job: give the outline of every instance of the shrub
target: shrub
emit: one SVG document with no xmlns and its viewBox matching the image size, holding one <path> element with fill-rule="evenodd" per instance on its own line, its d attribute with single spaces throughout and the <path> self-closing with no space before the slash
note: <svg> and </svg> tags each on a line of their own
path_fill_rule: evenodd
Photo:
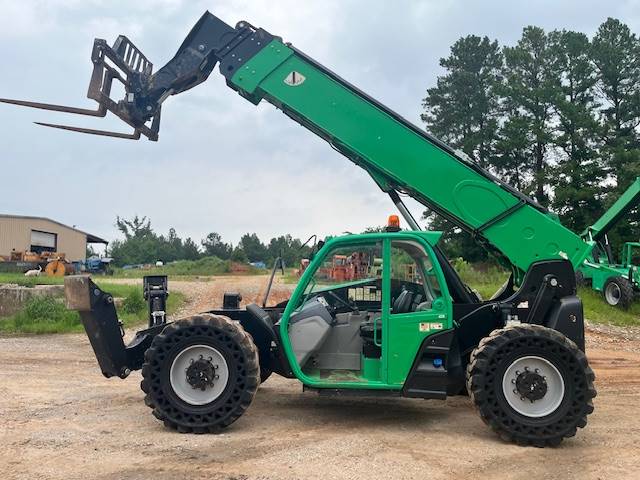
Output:
<svg viewBox="0 0 640 480">
<path fill-rule="evenodd" d="M 124 312 L 134 314 L 138 313 L 146 309 L 146 303 L 140 290 L 136 289 L 130 291 L 124 299 L 122 308 Z"/>
<path fill-rule="evenodd" d="M 205 257 L 198 260 L 180 260 L 166 264 L 161 267 L 154 267 L 135 269 L 116 269 L 115 274 L 122 277 L 138 278 L 147 275 L 167 275 L 171 276 L 184 275 L 204 276 L 215 275 L 220 275 L 232 272 L 232 266 L 235 264 L 229 260 L 222 260 L 217 257 Z M 254 273 L 255 268 L 247 266 L 247 273 Z"/>
<path fill-rule="evenodd" d="M 25 304 L 24 312 L 28 318 L 42 322 L 43 321 L 54 322 L 64 319 L 69 312 L 61 302 L 50 296 L 44 296 L 42 297 L 34 297 Z"/>
<path fill-rule="evenodd" d="M 13 316 L 5 319 L 0 323 L 0 331 L 31 333 L 55 333 L 59 332 L 72 331 L 79 327 L 80 323 L 79 315 L 74 311 L 67 310 L 63 303 L 50 296 L 34 297 L 27 302 L 24 309 Z"/>
</svg>

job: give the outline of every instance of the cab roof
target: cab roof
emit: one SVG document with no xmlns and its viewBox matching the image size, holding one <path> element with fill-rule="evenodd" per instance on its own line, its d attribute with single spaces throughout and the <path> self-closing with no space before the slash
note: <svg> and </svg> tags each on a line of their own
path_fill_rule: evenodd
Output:
<svg viewBox="0 0 640 480">
<path fill-rule="evenodd" d="M 328 241 L 340 238 L 351 238 L 354 240 L 364 239 L 376 237 L 382 238 L 401 239 L 405 239 L 413 237 L 417 237 L 422 239 L 432 246 L 437 245 L 443 235 L 443 231 L 423 231 L 402 230 L 395 232 L 374 232 L 358 234 L 350 234 L 337 237 L 328 237 L 324 240 Z"/>
</svg>

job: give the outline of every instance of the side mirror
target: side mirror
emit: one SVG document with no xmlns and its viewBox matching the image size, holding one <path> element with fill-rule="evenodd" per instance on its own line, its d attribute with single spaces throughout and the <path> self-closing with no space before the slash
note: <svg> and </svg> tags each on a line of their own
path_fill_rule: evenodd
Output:
<svg viewBox="0 0 640 480">
<path fill-rule="evenodd" d="M 309 260 L 312 261 L 318 251 L 322 249 L 325 244 L 326 243 L 322 240 L 319 240 L 314 246 L 312 249 L 310 256 L 309 254 Z"/>
</svg>

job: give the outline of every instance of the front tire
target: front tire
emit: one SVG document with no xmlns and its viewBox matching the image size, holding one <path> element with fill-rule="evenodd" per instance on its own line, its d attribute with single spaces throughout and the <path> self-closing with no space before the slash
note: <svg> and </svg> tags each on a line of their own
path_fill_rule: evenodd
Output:
<svg viewBox="0 0 640 480">
<path fill-rule="evenodd" d="M 167 325 L 162 332 L 155 337 L 150 347 L 146 352 L 143 366 L 141 387 L 145 394 L 145 403 L 153 410 L 153 414 L 168 427 L 184 433 L 216 432 L 237 420 L 251 404 L 260 381 L 260 370 L 258 360 L 258 352 L 250 336 L 239 323 L 220 315 L 201 314 Z"/>
<path fill-rule="evenodd" d="M 583 428 L 587 422 L 587 417 L 593 410 L 592 399 L 597 395 L 593 383 L 595 377 L 583 352 L 571 341 L 557 331 L 537 325 L 525 324 L 492 331 L 472 353 L 467 370 L 467 388 L 473 403 L 483 420 L 506 441 L 541 447 L 558 445 L 564 438 L 574 436 L 578 428 Z"/>
<path fill-rule="evenodd" d="M 605 300 L 609 305 L 618 307 L 625 310 L 630 308 L 634 298 L 634 292 L 632 284 L 624 277 L 619 276 L 617 277 L 610 277 L 605 283 L 602 291 Z"/>
</svg>

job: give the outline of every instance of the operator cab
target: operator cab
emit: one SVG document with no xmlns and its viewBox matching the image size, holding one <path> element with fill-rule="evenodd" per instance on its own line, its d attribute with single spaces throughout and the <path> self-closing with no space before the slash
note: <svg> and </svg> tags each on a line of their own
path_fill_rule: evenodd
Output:
<svg viewBox="0 0 640 480">
<path fill-rule="evenodd" d="M 435 256 L 428 242 L 421 239 L 430 235 L 435 242 L 440 235 L 434 233 L 410 234 L 395 230 L 395 234 L 385 233 L 357 235 L 332 240 L 322 252 L 322 257 L 312 263 L 310 277 L 305 277 L 306 285 L 301 295 L 292 299 L 294 306 L 287 322 L 288 337 L 296 362 L 302 373 L 310 379 L 326 382 L 372 384 L 393 378 L 402 383 L 413 361 L 407 357 L 403 371 L 389 373 L 384 366 L 386 357 L 403 358 L 406 352 L 413 356 L 421 341 L 434 329 L 448 329 L 450 301 L 447 293 L 442 291 L 443 277 L 440 269 L 434 268 Z"/>
<path fill-rule="evenodd" d="M 274 366 L 274 370 L 286 376 L 295 375 L 311 386 L 314 381 L 342 388 L 359 385 L 375 388 L 376 384 L 401 386 L 405 381 L 418 351 L 427 337 L 451 329 L 455 312 L 461 307 L 469 308 L 481 301 L 462 281 L 437 246 L 442 233 L 425 231 L 401 231 L 398 216 L 392 216 L 385 232 L 339 237 L 317 243 L 320 247 L 301 274 L 301 280 L 291 299 L 271 307 L 251 305 L 242 310 L 237 300 L 231 310 L 213 311 L 238 319 L 260 347 L 260 364 Z M 401 366 L 388 370 L 390 364 Z M 443 364 L 444 356 L 435 360 Z"/>
</svg>

